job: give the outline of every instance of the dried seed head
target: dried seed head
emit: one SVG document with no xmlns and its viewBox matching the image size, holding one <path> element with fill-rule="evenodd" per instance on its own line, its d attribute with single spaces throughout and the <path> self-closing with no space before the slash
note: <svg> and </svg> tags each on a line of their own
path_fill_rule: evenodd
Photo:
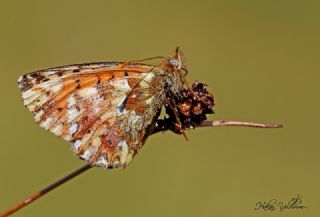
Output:
<svg viewBox="0 0 320 217">
<path fill-rule="evenodd" d="M 193 128 L 197 125 L 201 123 L 202 121 L 206 120 L 206 114 L 210 114 L 214 113 L 213 110 L 214 102 L 214 98 L 212 94 L 208 92 L 208 88 L 207 85 L 200 82 L 196 82 L 192 84 L 191 89 L 185 89 L 181 91 L 176 99 L 176 103 L 178 110 L 178 114 L 183 127 L 184 128 Z"/>
</svg>

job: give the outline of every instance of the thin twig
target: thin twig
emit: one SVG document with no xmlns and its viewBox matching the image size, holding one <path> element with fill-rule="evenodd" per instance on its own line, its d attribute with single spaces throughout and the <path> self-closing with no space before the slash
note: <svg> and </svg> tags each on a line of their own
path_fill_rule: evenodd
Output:
<svg viewBox="0 0 320 217">
<path fill-rule="evenodd" d="M 268 124 L 249 122 L 238 121 L 226 120 L 215 120 L 211 121 L 209 120 L 205 120 L 207 121 L 203 121 L 199 127 L 207 127 L 226 126 L 242 126 L 246 127 L 265 128 L 282 128 L 283 126 L 284 125 L 278 124 Z"/>
<path fill-rule="evenodd" d="M 66 182 L 70 180 L 80 174 L 86 171 L 91 168 L 91 165 L 87 164 L 83 166 L 72 172 L 66 176 L 62 178 L 48 186 L 36 193 L 35 193 L 19 203 L 0 215 L 0 217 L 5 217 L 9 216 L 24 207 L 36 200 L 38 199 L 52 190 L 56 188 Z"/>
</svg>

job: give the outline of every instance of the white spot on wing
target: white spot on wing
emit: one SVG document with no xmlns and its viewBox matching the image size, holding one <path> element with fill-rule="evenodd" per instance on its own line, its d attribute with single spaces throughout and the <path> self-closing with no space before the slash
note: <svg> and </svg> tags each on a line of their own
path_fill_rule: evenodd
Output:
<svg viewBox="0 0 320 217">
<path fill-rule="evenodd" d="M 80 96 L 85 98 L 99 94 L 98 93 L 97 88 L 93 87 L 89 88 L 85 88 L 80 90 L 79 93 Z"/>
<path fill-rule="evenodd" d="M 154 78 L 154 74 L 152 73 L 147 73 L 147 74 L 144 78 L 144 80 L 149 82 Z"/>
<path fill-rule="evenodd" d="M 110 83 L 110 85 L 114 86 L 117 90 L 119 90 L 127 92 L 131 90 L 131 89 L 126 79 L 114 79 L 116 80 L 111 80 Z"/>
<path fill-rule="evenodd" d="M 121 140 L 117 145 L 121 150 L 120 153 L 120 163 L 123 164 L 125 163 L 128 155 L 129 149 L 128 145 L 125 140 Z"/>
<path fill-rule="evenodd" d="M 97 138 L 94 138 L 92 142 L 92 146 L 95 146 L 93 147 L 98 148 L 100 146 L 101 142 L 100 137 L 95 137 Z"/>
<path fill-rule="evenodd" d="M 48 117 L 45 121 L 40 124 L 40 125 L 46 129 L 47 129 L 51 126 L 49 126 L 53 120 L 53 117 Z"/>
<path fill-rule="evenodd" d="M 67 110 L 68 121 L 70 122 L 76 118 L 79 114 L 79 112 L 76 108 L 72 108 Z"/>
<path fill-rule="evenodd" d="M 29 91 L 23 92 L 22 96 L 24 100 L 24 104 L 27 105 L 28 105 L 34 101 L 41 96 L 41 93 L 40 92 L 36 92 L 31 90 L 27 90 Z"/>
<path fill-rule="evenodd" d="M 18 83 L 20 83 L 22 81 L 23 77 L 24 76 L 20 76 L 18 79 Z"/>
<path fill-rule="evenodd" d="M 70 126 L 69 127 L 69 132 L 71 135 L 75 133 L 78 129 L 78 125 L 79 124 L 75 123 Z"/>
<path fill-rule="evenodd" d="M 96 165 L 104 167 L 108 167 L 108 163 L 109 164 L 104 156 L 100 156 L 97 160 L 98 161 L 94 162 L 94 165 Z"/>
<path fill-rule="evenodd" d="M 60 84 L 52 85 L 52 87 L 48 87 L 52 92 L 56 93 L 62 89 L 63 85 L 62 83 L 58 83 Z M 45 82 L 43 86 L 45 87 Z"/>
<path fill-rule="evenodd" d="M 56 125 L 52 130 L 51 130 L 54 134 L 59 136 L 60 134 L 61 136 L 61 133 L 63 125 L 61 124 Z"/>
<path fill-rule="evenodd" d="M 81 146 L 82 142 L 81 140 L 76 140 L 72 145 L 74 150 L 77 151 L 80 146 Z"/>
<path fill-rule="evenodd" d="M 55 70 L 50 70 L 46 71 L 46 73 L 47 75 L 51 75 L 57 73 L 57 71 Z"/>
<path fill-rule="evenodd" d="M 42 117 L 43 114 L 44 116 L 44 112 L 45 111 L 41 110 L 35 114 L 35 119 L 38 123 L 39 122 L 41 117 Z"/>
<path fill-rule="evenodd" d="M 92 155 L 93 155 L 94 151 L 92 148 L 93 147 L 89 147 L 80 157 L 86 160 L 89 160 Z"/>
<path fill-rule="evenodd" d="M 142 88 L 149 88 L 150 86 L 150 84 L 153 78 L 154 78 L 154 74 L 152 73 L 147 73 L 143 78 L 143 79 L 140 84 Z"/>
<path fill-rule="evenodd" d="M 77 103 L 75 98 L 72 94 L 67 100 L 68 106 L 68 108 L 70 108 L 76 104 Z"/>
<path fill-rule="evenodd" d="M 33 92 L 32 89 L 30 89 L 24 92 L 22 92 L 22 96 L 24 100 L 25 99 L 35 94 L 34 90 Z"/>
</svg>

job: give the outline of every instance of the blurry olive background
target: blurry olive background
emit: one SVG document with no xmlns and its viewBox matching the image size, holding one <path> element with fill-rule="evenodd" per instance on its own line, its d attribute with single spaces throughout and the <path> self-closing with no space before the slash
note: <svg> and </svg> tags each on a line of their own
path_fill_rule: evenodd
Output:
<svg viewBox="0 0 320 217">
<path fill-rule="evenodd" d="M 89 171 L 16 214 L 15 216 L 75 216 L 79 217 L 92 216 L 191 216 L 316 216 L 320 214 L 319 135 L 319 60 L 320 14 L 318 1 L 115 1 L 35 1 L 2 0 L 0 4 L 0 94 L 1 98 L 0 117 L 1 142 L 0 163 L 0 212 L 5 210 L 31 193 L 43 187 L 84 164 L 73 155 L 68 143 L 37 126 L 30 113 L 23 106 L 17 84 L 18 77 L 28 72 L 44 68 L 68 64 L 98 61 L 131 60 L 171 54 L 177 45 L 181 46 L 187 59 L 189 70 L 188 81 L 200 80 L 208 84 L 216 98 L 216 113 L 210 119 L 230 119 L 277 123 L 284 123 L 285 129 L 262 129 L 227 127 L 223 128 L 198 129 L 187 132 L 190 141 L 186 142 L 183 137 L 168 133 L 152 136 L 128 168 L 113 171 L 96 168 Z M 303 203 L 308 209 L 269 212 L 253 210 L 257 201 L 267 201 L 274 198 L 285 202 L 298 194 L 302 195 Z"/>
</svg>

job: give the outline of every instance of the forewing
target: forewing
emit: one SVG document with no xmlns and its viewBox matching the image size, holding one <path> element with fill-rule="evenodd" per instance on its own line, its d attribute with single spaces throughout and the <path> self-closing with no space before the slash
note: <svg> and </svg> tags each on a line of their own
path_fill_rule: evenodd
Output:
<svg viewBox="0 0 320 217">
<path fill-rule="evenodd" d="M 159 69 L 146 65 L 123 65 L 119 63 L 99 63 L 97 64 L 86 64 L 69 66 L 50 69 L 35 72 L 22 76 L 19 81 L 25 106 L 34 113 L 36 121 L 44 128 L 72 143 L 73 149 L 77 155 L 91 164 L 106 167 L 126 166 L 141 147 L 161 108 L 164 96 L 161 90 L 162 81 L 159 75 Z"/>
</svg>

